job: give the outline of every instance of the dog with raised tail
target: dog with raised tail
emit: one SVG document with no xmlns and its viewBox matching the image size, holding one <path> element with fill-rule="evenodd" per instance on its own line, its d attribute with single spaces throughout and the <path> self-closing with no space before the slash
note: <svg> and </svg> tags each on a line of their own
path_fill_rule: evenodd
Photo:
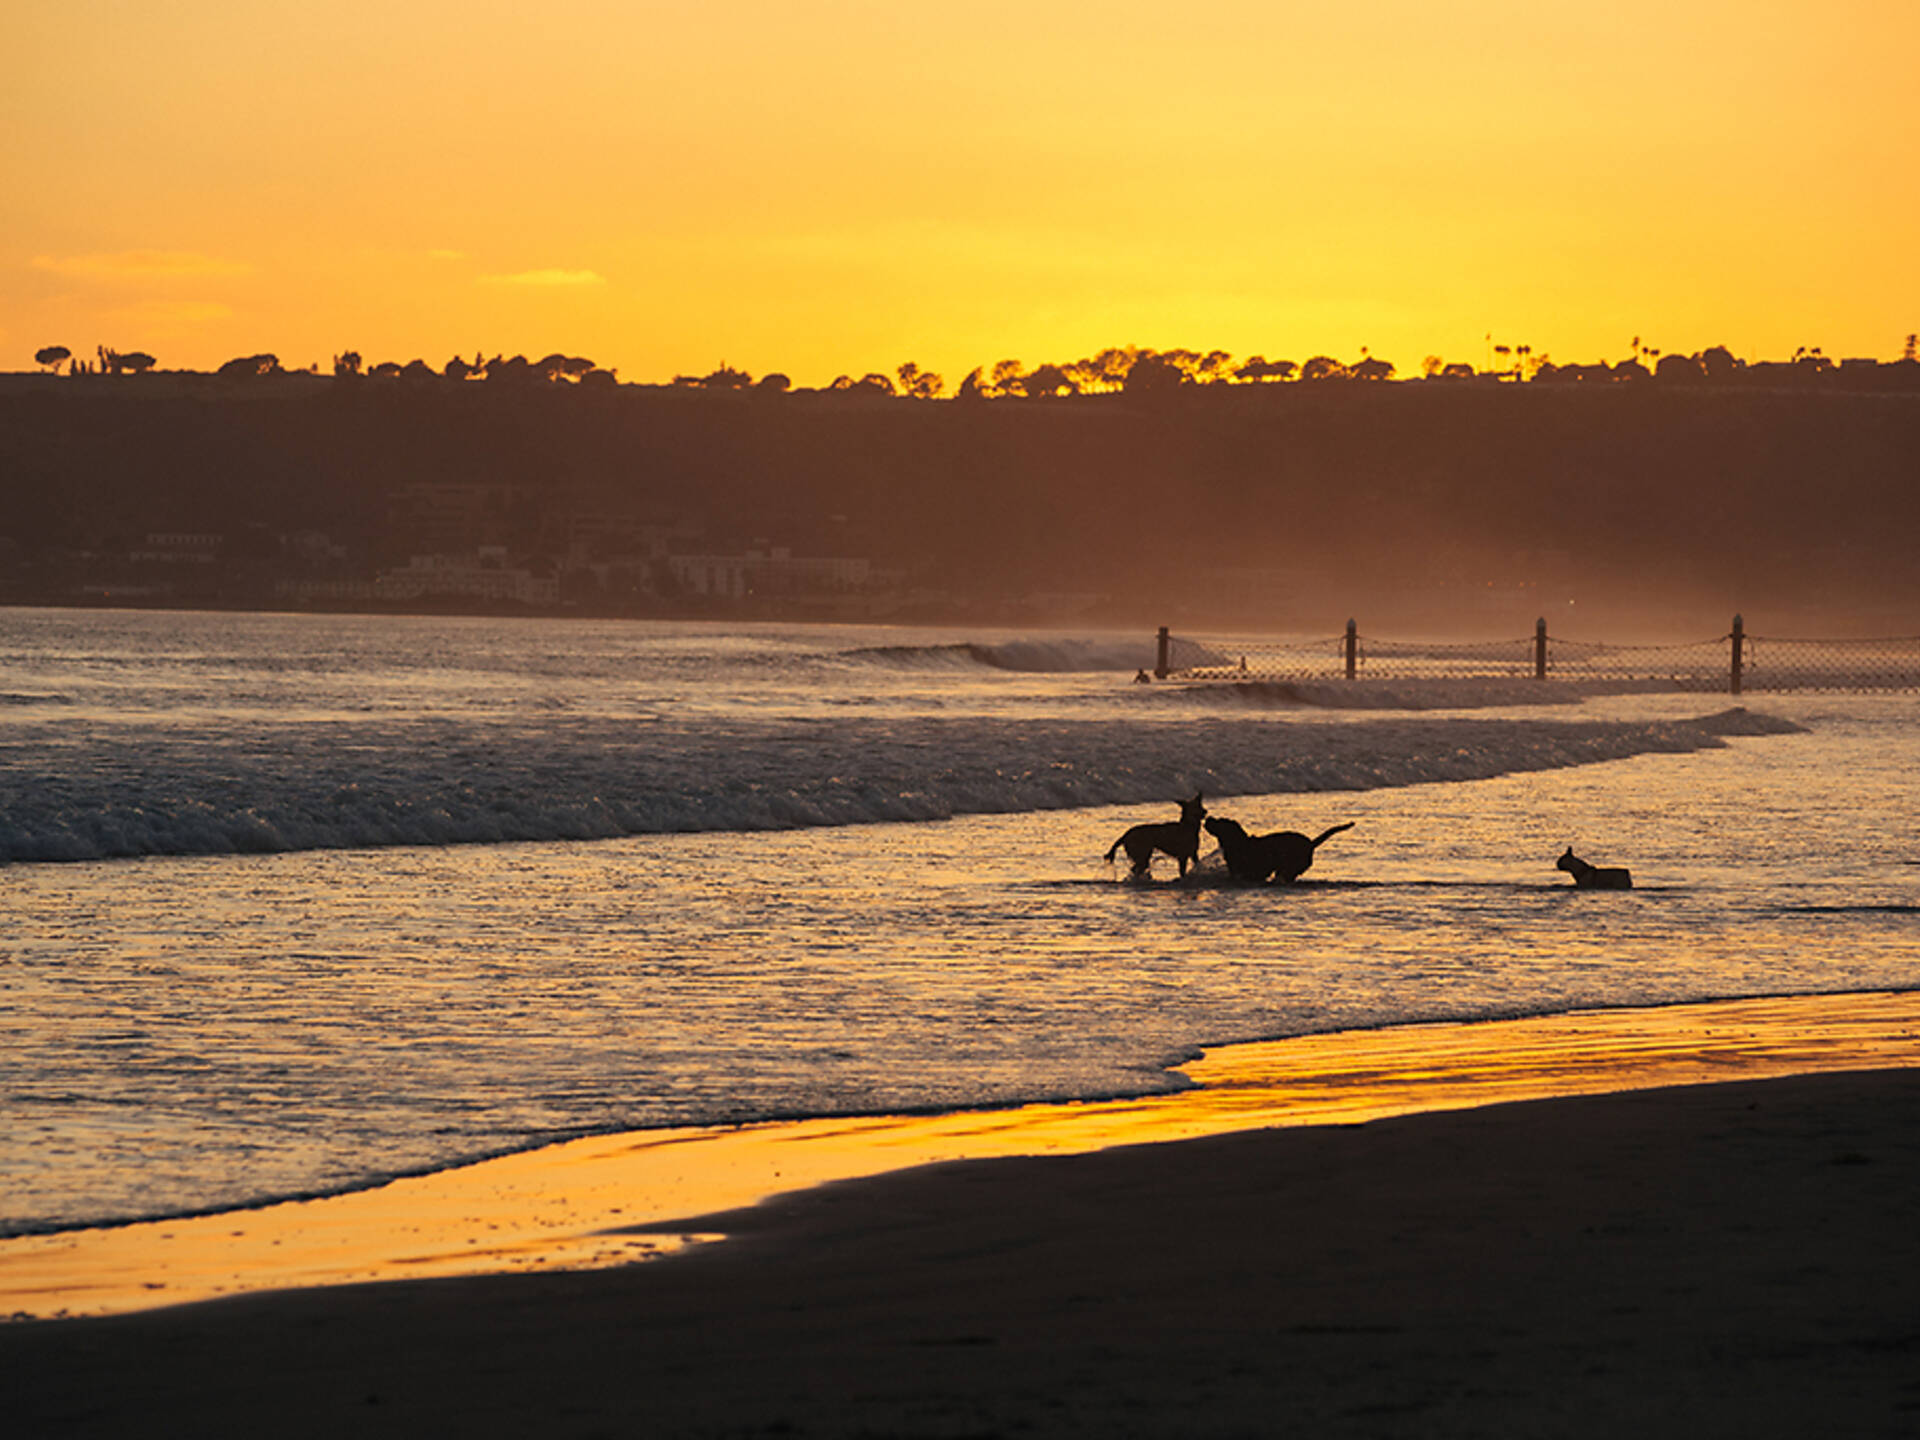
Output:
<svg viewBox="0 0 1920 1440">
<path fill-rule="evenodd" d="M 1556 863 L 1556 868 L 1572 874 L 1575 888 L 1621 890 L 1633 888 L 1630 871 L 1623 867 L 1597 867 L 1576 856 L 1570 846 Z"/>
<path fill-rule="evenodd" d="M 1249 883 L 1292 882 L 1312 866 L 1317 848 L 1332 836 L 1353 827 L 1354 821 L 1338 824 L 1311 838 L 1299 832 L 1285 831 L 1258 836 L 1251 835 L 1237 822 L 1223 816 L 1205 820 L 1205 828 L 1217 841 L 1228 871 L 1235 879 Z"/>
<path fill-rule="evenodd" d="M 1111 847 L 1104 858 L 1109 864 L 1123 848 L 1131 861 L 1131 876 L 1137 879 L 1149 876 L 1151 857 L 1156 851 L 1165 852 L 1177 861 L 1180 878 L 1185 878 L 1189 864 L 1197 861 L 1201 821 L 1206 814 L 1199 792 L 1191 800 L 1180 802 L 1181 815 L 1178 821 L 1142 824 L 1131 827 Z"/>
</svg>

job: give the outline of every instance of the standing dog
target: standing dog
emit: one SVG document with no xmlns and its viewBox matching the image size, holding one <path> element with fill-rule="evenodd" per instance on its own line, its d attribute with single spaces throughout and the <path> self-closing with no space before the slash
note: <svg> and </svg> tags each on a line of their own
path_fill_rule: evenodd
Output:
<svg viewBox="0 0 1920 1440">
<path fill-rule="evenodd" d="M 1591 889 L 1614 889 L 1623 890 L 1633 888 L 1630 871 L 1623 867 L 1597 867 L 1577 857 L 1569 846 L 1556 863 L 1556 868 L 1572 874 L 1576 888 Z"/>
<path fill-rule="evenodd" d="M 1224 817 L 1206 819 L 1205 828 L 1217 841 L 1230 874 L 1243 882 L 1264 883 L 1276 878 L 1284 883 L 1291 883 L 1312 866 L 1317 847 L 1334 835 L 1353 827 L 1354 821 L 1336 825 L 1311 839 L 1300 832 L 1284 831 L 1253 837 L 1237 822 Z"/>
<path fill-rule="evenodd" d="M 1124 849 L 1131 861 L 1133 878 L 1141 878 L 1149 874 L 1151 856 L 1157 849 L 1177 859 L 1180 877 L 1185 878 L 1189 864 L 1197 860 L 1201 820 L 1206 815 L 1201 794 L 1197 793 L 1192 800 L 1180 802 L 1181 815 L 1178 821 L 1135 825 L 1124 833 L 1106 853 L 1105 860 L 1111 864 L 1119 850 Z"/>
</svg>

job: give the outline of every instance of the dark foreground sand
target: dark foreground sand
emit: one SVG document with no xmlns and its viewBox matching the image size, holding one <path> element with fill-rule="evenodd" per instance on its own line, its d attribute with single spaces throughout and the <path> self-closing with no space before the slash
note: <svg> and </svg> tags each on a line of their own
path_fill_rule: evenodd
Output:
<svg viewBox="0 0 1920 1440">
<path fill-rule="evenodd" d="M 733 1242 L 619 1271 L 420 1282 L 268 1295 L 101 1320 L 0 1325 L 5 1424 L 12 1435 L 781 1435 L 1834 1436 L 1920 1434 L 1920 1071 L 1815 1076 L 1529 1103 L 1339 1127 L 1260 1132 L 1068 1157 L 966 1162 L 825 1188 L 727 1219 Z"/>
</svg>

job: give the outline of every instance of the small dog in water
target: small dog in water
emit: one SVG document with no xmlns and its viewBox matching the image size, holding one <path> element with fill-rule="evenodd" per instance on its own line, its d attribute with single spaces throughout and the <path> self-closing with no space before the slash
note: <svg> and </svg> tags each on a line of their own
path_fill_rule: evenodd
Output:
<svg viewBox="0 0 1920 1440">
<path fill-rule="evenodd" d="M 1275 879 L 1290 884 L 1312 866 L 1317 847 L 1334 835 L 1353 827 L 1354 821 L 1336 825 L 1311 839 L 1300 832 L 1284 831 L 1253 837 L 1237 822 L 1223 816 L 1206 819 L 1205 828 L 1217 841 L 1230 874 L 1242 882 L 1265 883 Z"/>
<path fill-rule="evenodd" d="M 1571 873 L 1576 888 L 1591 889 L 1633 889 L 1630 871 L 1623 867 L 1597 867 L 1577 857 L 1569 846 L 1556 863 L 1556 868 Z"/>
<path fill-rule="evenodd" d="M 1197 860 L 1201 820 L 1206 815 L 1201 794 L 1197 793 L 1191 801 L 1180 801 L 1181 816 L 1177 821 L 1136 825 L 1124 833 L 1106 853 L 1105 860 L 1111 864 L 1119 850 L 1125 849 L 1131 863 L 1133 878 L 1142 878 L 1149 874 L 1151 857 L 1157 849 L 1177 859 L 1180 877 L 1185 878 L 1189 864 Z"/>
</svg>

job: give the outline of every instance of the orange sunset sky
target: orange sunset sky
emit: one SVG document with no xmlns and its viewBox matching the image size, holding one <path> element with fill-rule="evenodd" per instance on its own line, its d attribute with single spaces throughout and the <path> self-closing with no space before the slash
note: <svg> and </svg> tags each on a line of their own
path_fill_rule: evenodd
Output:
<svg viewBox="0 0 1920 1440">
<path fill-rule="evenodd" d="M 729 364 L 812 384 L 914 360 L 949 378 L 996 359 L 1068 360 L 1113 343 L 1354 359 L 1363 345 L 1413 374 L 1426 354 L 1484 365 L 1490 343 L 1525 343 L 1559 361 L 1625 358 L 1635 335 L 1670 351 L 1723 343 L 1745 358 L 1784 358 L 1800 345 L 1891 359 L 1920 323 L 1920 5 L 1897 0 L 1374 0 L 1364 5 L 1238 0 L 924 4 L 854 0 L 527 4 L 524 0 L 53 0 L 8 0 L 0 101 L 7 136 L 0 204 L 0 369 L 29 369 L 38 347 L 147 349 L 166 368 L 211 368 L 233 356 L 271 350 L 291 369 L 353 347 L 372 360 L 567 351 L 646 382 Z"/>
</svg>

